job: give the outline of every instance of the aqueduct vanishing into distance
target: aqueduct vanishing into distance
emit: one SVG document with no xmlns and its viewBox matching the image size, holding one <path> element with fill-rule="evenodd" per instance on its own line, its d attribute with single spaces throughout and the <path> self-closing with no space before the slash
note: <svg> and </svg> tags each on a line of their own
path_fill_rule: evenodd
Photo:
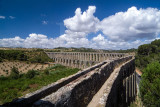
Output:
<svg viewBox="0 0 160 107">
<path fill-rule="evenodd" d="M 32 93 L 30 93 L 17 100 L 14 101 L 6 105 L 13 106 L 30 106 L 41 107 L 45 106 L 50 107 L 87 107 L 85 106 L 92 107 L 126 107 L 135 99 L 136 93 L 136 85 L 135 66 L 134 57 L 128 54 L 118 53 L 103 53 L 83 52 L 46 52 L 47 55 L 55 61 L 55 63 L 77 68 L 81 68 L 82 70 L 75 74 L 57 81 L 57 82 L 50 84 Z"/>
<path fill-rule="evenodd" d="M 124 57 L 125 55 L 126 54 L 118 53 L 99 53 L 83 52 L 46 52 L 49 57 L 53 59 L 56 63 L 61 64 L 65 66 L 75 67 L 76 68 L 80 68 L 82 69 L 93 65 L 97 63 L 101 62 L 105 60 L 114 59 L 112 58 Z"/>
</svg>

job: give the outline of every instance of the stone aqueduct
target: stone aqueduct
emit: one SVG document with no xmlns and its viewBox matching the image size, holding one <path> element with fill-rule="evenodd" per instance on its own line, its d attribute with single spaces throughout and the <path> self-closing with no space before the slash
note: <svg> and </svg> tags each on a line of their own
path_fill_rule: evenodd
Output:
<svg viewBox="0 0 160 107">
<path fill-rule="evenodd" d="M 68 66 L 82 68 L 79 72 L 70 76 L 57 81 L 57 82 L 48 85 L 32 93 L 27 94 L 20 98 L 10 103 L 5 104 L 4 106 L 15 106 L 26 107 L 30 106 L 37 107 L 93 107 L 128 107 L 135 98 L 136 94 L 136 85 L 135 66 L 134 57 L 127 54 L 117 53 L 94 53 L 74 52 L 70 53 L 64 52 L 65 53 L 57 52 L 47 52 L 45 53 L 57 63 Z"/>
<path fill-rule="evenodd" d="M 82 69 L 93 65 L 97 63 L 102 62 L 102 61 L 111 59 L 121 57 L 123 57 L 127 54 L 119 53 L 99 53 L 83 52 L 46 52 L 47 55 L 55 61 L 55 63 L 61 64 L 65 66 L 75 67 L 76 68 L 80 68 Z"/>
</svg>

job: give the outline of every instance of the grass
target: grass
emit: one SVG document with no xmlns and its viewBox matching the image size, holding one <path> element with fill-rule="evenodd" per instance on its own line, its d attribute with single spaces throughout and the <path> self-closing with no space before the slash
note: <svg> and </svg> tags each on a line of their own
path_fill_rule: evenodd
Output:
<svg viewBox="0 0 160 107">
<path fill-rule="evenodd" d="M 0 77 L 0 104 L 1 104 L 12 101 L 12 100 L 21 96 L 27 93 L 32 92 L 42 87 L 43 86 L 47 85 L 51 83 L 55 82 L 60 79 L 66 77 L 75 73 L 79 71 L 79 69 L 75 68 L 70 68 L 60 65 L 56 65 L 46 69 L 50 72 L 48 73 L 42 72 L 36 73 L 36 75 L 32 78 L 27 78 L 26 74 L 20 74 L 19 78 L 17 79 L 13 79 L 9 77 Z"/>
</svg>

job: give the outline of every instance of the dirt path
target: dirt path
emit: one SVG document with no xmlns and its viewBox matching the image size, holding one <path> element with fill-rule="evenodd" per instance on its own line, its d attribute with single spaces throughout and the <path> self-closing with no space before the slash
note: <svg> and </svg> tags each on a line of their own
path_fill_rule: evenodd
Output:
<svg viewBox="0 0 160 107">
<path fill-rule="evenodd" d="M 139 69 L 139 68 L 136 67 L 136 73 L 138 73 L 141 77 L 142 73 Z"/>
</svg>

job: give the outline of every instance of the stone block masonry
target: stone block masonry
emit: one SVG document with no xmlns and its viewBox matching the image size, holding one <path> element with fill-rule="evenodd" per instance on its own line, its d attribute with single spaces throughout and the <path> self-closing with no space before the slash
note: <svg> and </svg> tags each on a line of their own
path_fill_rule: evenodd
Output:
<svg viewBox="0 0 160 107">
<path fill-rule="evenodd" d="M 101 92 L 101 93 L 97 99 L 98 99 L 98 102 L 94 104 L 95 107 L 128 107 L 133 100 L 135 99 L 136 93 L 136 87 L 135 74 L 134 59 L 133 59 L 126 62 L 120 66 L 115 69 L 107 80 L 104 84 L 102 89 L 100 89 Z M 89 105 L 93 105 L 93 101 L 92 103 L 92 104 Z M 99 94 L 100 92 L 96 92 Z M 92 99 L 93 100 L 96 98 Z M 92 106 L 87 106 L 90 107 Z"/>
</svg>

